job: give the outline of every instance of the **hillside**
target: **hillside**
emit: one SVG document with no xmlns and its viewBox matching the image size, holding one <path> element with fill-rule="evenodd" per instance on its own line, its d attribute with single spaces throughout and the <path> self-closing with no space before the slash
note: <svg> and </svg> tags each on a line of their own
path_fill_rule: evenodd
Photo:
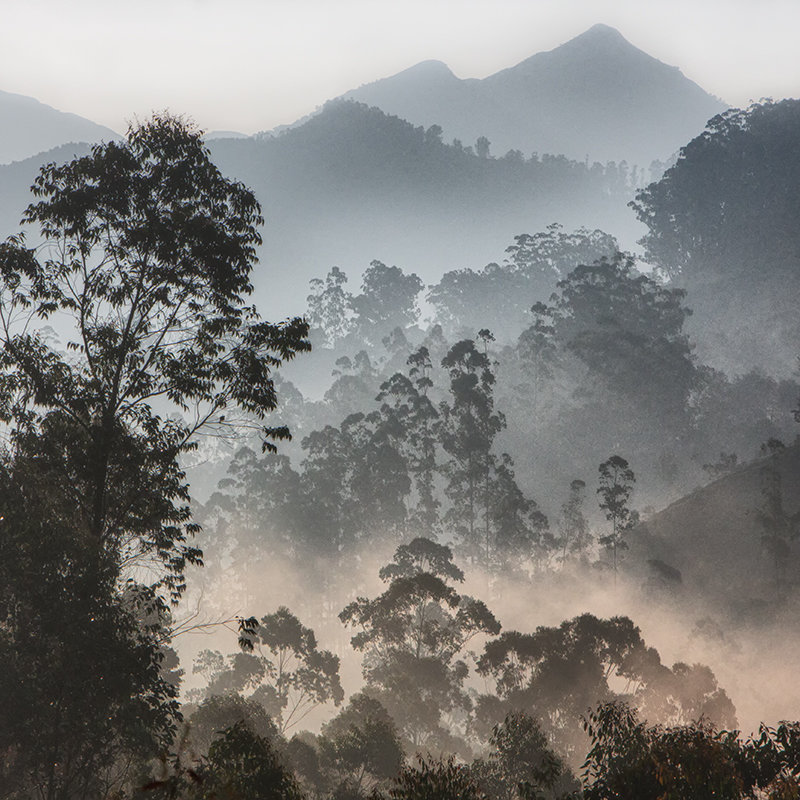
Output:
<svg viewBox="0 0 800 800">
<path fill-rule="evenodd" d="M 775 598 L 775 567 L 772 557 L 762 542 L 764 530 L 760 515 L 767 509 L 766 488 L 778 474 L 785 516 L 791 517 L 800 513 L 800 445 L 796 444 L 769 457 L 754 461 L 680 499 L 652 517 L 631 536 L 631 557 L 642 570 L 647 559 L 657 559 L 679 570 L 682 577 L 682 590 L 695 597 L 714 598 L 744 621 L 758 611 L 764 602 Z M 784 564 L 790 580 L 795 581 L 800 559 L 800 549 L 795 541 Z"/>
<path fill-rule="evenodd" d="M 87 142 L 91 143 L 118 138 L 114 131 L 75 114 L 62 112 L 40 102 L 31 97 L 0 91 L 0 165 L 23 160 L 40 153 L 70 142 Z"/>
<path fill-rule="evenodd" d="M 543 230 L 548 223 L 559 222 L 569 229 L 582 225 L 614 232 L 627 247 L 644 232 L 626 206 L 634 191 L 627 175 L 615 169 L 591 168 L 558 156 L 537 160 L 480 158 L 470 151 L 444 144 L 436 136 L 395 117 L 356 103 L 334 102 L 304 124 L 275 137 L 214 139 L 208 142 L 213 158 L 225 174 L 252 187 L 262 204 L 266 221 L 255 299 L 267 314 L 281 316 L 304 311 L 309 280 L 337 264 L 355 279 L 375 258 L 417 273 L 427 282 L 435 281 L 448 270 L 500 260 L 515 234 Z M 61 151 L 0 169 L 0 237 L 15 231 L 22 210 L 30 200 L 28 189 L 41 162 L 66 159 L 71 153 Z"/>
<path fill-rule="evenodd" d="M 536 54 L 513 67 L 481 79 L 458 79 L 443 62 L 425 61 L 396 75 L 353 89 L 343 97 L 367 103 L 420 125 L 441 124 L 448 140 L 456 137 L 471 145 L 482 135 L 491 140 L 493 153 L 501 155 L 510 149 L 563 154 L 578 160 L 621 161 L 648 167 L 653 159 L 665 159 L 702 130 L 706 121 L 726 106 L 683 75 L 678 68 L 666 65 L 630 44 L 617 30 L 604 25 L 598 25 L 553 50 Z"/>
</svg>

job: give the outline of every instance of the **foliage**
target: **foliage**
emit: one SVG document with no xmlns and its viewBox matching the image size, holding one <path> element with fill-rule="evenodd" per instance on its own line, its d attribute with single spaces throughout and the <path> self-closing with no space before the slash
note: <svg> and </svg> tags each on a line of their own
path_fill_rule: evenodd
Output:
<svg viewBox="0 0 800 800">
<path fill-rule="evenodd" d="M 252 641 L 253 651 L 237 653 L 225 659 L 218 652 L 202 651 L 195 665 L 195 671 L 207 673 L 210 679 L 204 693 L 209 696 L 231 692 L 241 693 L 248 691 L 248 699 L 262 705 L 277 725 L 281 733 L 298 724 L 315 706 L 331 701 L 337 706 L 342 702 L 344 695 L 339 678 L 339 659 L 330 652 L 319 650 L 313 630 L 304 626 L 286 607 L 280 607 L 275 613 L 264 616 L 254 632 Z"/>
<path fill-rule="evenodd" d="M 396 328 L 404 329 L 416 322 L 418 315 L 416 299 L 423 286 L 421 279 L 414 273 L 406 275 L 396 266 L 388 267 L 379 261 L 372 261 L 369 268 L 364 273 L 361 293 L 352 299 L 351 305 L 355 313 L 354 324 L 359 335 L 373 345 L 380 344 L 383 337 Z"/>
<path fill-rule="evenodd" d="M 406 461 L 400 449 L 401 433 L 397 428 L 397 421 L 376 411 L 368 414 L 359 412 L 348 416 L 338 428 L 328 425 L 304 438 L 302 445 L 307 454 L 303 464 L 302 479 L 305 495 L 309 500 L 310 526 L 317 536 L 325 536 L 328 541 L 320 542 L 326 552 L 332 555 L 351 553 L 355 545 L 378 532 L 381 536 L 393 536 L 404 529 L 406 514 L 405 498 L 412 488 Z"/>
<path fill-rule="evenodd" d="M 188 495 L 177 457 L 193 447 L 196 434 L 210 426 L 231 427 L 231 409 L 239 408 L 258 421 L 277 406 L 271 371 L 307 347 L 305 322 L 298 319 L 270 325 L 246 305 L 261 220 L 259 205 L 249 190 L 224 178 L 209 159 L 200 134 L 177 119 L 163 115 L 130 130 L 126 141 L 95 146 L 90 155 L 61 166 L 44 166 L 32 189 L 39 200 L 27 208 L 23 221 L 40 226 L 46 257 L 42 263 L 18 236 L 0 246 L 1 414 L 11 424 L 15 446 L 29 450 L 38 442 L 40 463 L 53 475 L 53 490 L 63 491 L 88 535 L 118 569 L 135 557 L 159 559 L 167 569 L 166 586 L 175 594 L 182 592 L 184 565 L 201 557 L 186 541 L 194 530 L 186 504 Z M 34 326 L 52 317 L 68 331 L 67 353 L 57 352 Z M 286 438 L 285 427 L 263 427 L 266 437 Z M 184 419 L 162 416 L 163 408 L 182 411 Z"/>
<path fill-rule="evenodd" d="M 303 795 L 295 778 L 279 756 L 271 739 L 256 734 L 244 722 L 238 722 L 219 733 L 205 757 L 186 766 L 178 757 L 173 765 L 164 765 L 164 771 L 169 773 L 142 786 L 135 796 L 137 800 L 302 800 Z"/>
<path fill-rule="evenodd" d="M 502 341 L 513 340 L 527 321 L 527 312 L 533 304 L 546 300 L 555 289 L 557 281 L 580 263 L 588 263 L 605 256 L 611 257 L 617 251 L 617 243 L 613 237 L 598 230 L 590 231 L 582 227 L 572 233 L 564 233 L 561 225 L 551 223 L 544 232 L 514 236 L 514 244 L 505 249 L 508 256 L 502 264 L 490 263 L 480 270 L 462 269 L 448 272 L 430 289 L 428 300 L 435 307 L 437 319 L 450 336 L 463 337 L 474 328 L 476 319 L 495 332 Z"/>
<path fill-rule="evenodd" d="M 251 699 L 246 699 L 234 691 L 228 691 L 221 694 L 211 694 L 194 708 L 190 706 L 184 708 L 184 712 L 188 713 L 188 739 L 194 752 L 202 756 L 207 755 L 212 744 L 220 732 L 239 724 L 244 726 L 254 735 L 274 741 L 279 735 L 278 728 L 272 720 L 263 705 Z"/>
<path fill-rule="evenodd" d="M 457 763 L 451 755 L 450 757 L 437 760 L 418 757 L 418 767 L 407 766 L 402 769 L 393 786 L 388 793 L 389 800 L 486 800 L 486 796 L 480 791 L 467 766 Z"/>
<path fill-rule="evenodd" d="M 737 374 L 750 367 L 782 375 L 791 375 L 798 331 L 792 300 L 796 294 L 800 245 L 795 221 L 800 205 L 800 162 L 795 141 L 800 120 L 800 100 L 755 103 L 746 109 L 731 109 L 709 121 L 706 130 L 683 148 L 676 164 L 657 182 L 638 193 L 632 205 L 639 219 L 647 225 L 648 232 L 642 240 L 648 261 L 668 273 L 691 292 L 693 308 L 703 315 L 699 321 L 707 359 L 730 374 Z"/>
<path fill-rule="evenodd" d="M 610 259 L 603 258 L 588 265 L 579 265 L 560 282 L 554 304 L 554 335 L 557 342 L 580 360 L 594 381 L 599 381 L 614 393 L 637 400 L 646 414 L 680 418 L 695 381 L 692 347 L 682 327 L 691 312 L 683 306 L 684 290 L 665 287 L 652 277 L 635 271 L 635 262 L 631 256 L 618 252 Z"/>
<path fill-rule="evenodd" d="M 439 414 L 428 394 L 434 383 L 430 377 L 432 365 L 428 348 L 422 345 L 407 358 L 408 376 L 397 372 L 381 385 L 377 400 L 382 403 L 381 413 L 386 422 L 386 428 L 393 436 L 400 448 L 416 491 L 416 506 L 409 515 L 409 523 L 428 538 L 434 536 L 439 526 L 439 508 L 441 504 L 435 492 L 435 479 L 438 472 L 437 451 L 440 422 Z"/>
<path fill-rule="evenodd" d="M 496 692 L 503 703 L 482 703 L 483 710 L 502 719 L 508 709 L 522 710 L 541 721 L 545 730 L 564 755 L 573 756 L 582 746 L 579 734 L 581 716 L 588 707 L 620 697 L 642 705 L 652 719 L 673 723 L 685 722 L 705 714 L 722 724 L 736 724 L 732 704 L 707 667 L 676 664 L 671 669 L 663 665 L 656 650 L 646 646 L 637 628 L 627 616 L 602 620 L 590 614 L 584 614 L 555 627 L 540 627 L 530 634 L 506 630 L 496 639 L 487 643 L 477 665 L 479 673 L 494 680 Z"/>
<path fill-rule="evenodd" d="M 478 634 L 499 632 L 499 624 L 482 602 L 458 594 L 450 583 L 463 580 L 463 573 L 453 564 L 451 550 L 421 537 L 397 549 L 394 561 L 380 570 L 380 578 L 389 585 L 384 593 L 373 599 L 361 597 L 346 606 L 339 616 L 343 623 L 360 629 L 351 640 L 353 648 L 366 653 L 363 669 L 369 692 L 383 703 L 399 727 L 405 744 L 410 747 L 443 746 L 447 734 L 441 724 L 442 715 L 469 708 L 469 700 L 462 687 L 468 671 L 466 663 L 459 658 L 468 642 Z"/>
<path fill-rule="evenodd" d="M 322 761 L 334 774 L 333 783 L 358 796 L 384 785 L 398 774 L 403 764 L 403 750 L 394 722 L 380 702 L 364 693 L 357 693 L 351 697 L 347 706 L 332 720 L 324 725 L 318 741 Z M 341 791 L 334 790 L 338 797 Z"/>
<path fill-rule="evenodd" d="M 309 324 L 321 332 L 327 347 L 332 348 L 351 331 L 352 323 L 352 296 L 344 287 L 348 280 L 346 275 L 339 267 L 333 266 L 324 280 L 317 278 L 310 280 L 311 293 L 307 296 Z"/>
<path fill-rule="evenodd" d="M 800 166 L 795 148 L 797 127 L 800 123 L 800 100 L 785 101 L 756 103 L 745 109 L 730 109 L 710 120 L 705 131 L 684 147 L 676 164 L 667 171 L 661 180 L 638 193 L 632 205 L 639 219 L 648 226 L 649 232 L 643 239 L 648 260 L 671 274 L 698 274 L 703 271 L 724 270 L 734 282 L 742 270 L 769 270 L 788 276 L 798 256 L 794 221 L 798 205 L 797 190 Z"/>
<path fill-rule="evenodd" d="M 761 470 L 762 484 L 761 501 L 756 510 L 756 517 L 761 533 L 761 542 L 772 561 L 775 595 L 783 601 L 792 582 L 789 571 L 792 543 L 800 534 L 800 511 L 793 514 L 789 513 L 785 506 L 781 474 L 775 463 L 775 455 L 773 451 Z M 767 445 L 776 440 L 770 440 Z"/>
<path fill-rule="evenodd" d="M 599 487 L 597 492 L 600 497 L 600 505 L 612 527 L 610 533 L 599 538 L 599 543 L 611 553 L 612 561 L 611 565 L 616 579 L 618 567 L 618 557 L 620 552 L 629 548 L 625 537 L 638 520 L 638 516 L 629 509 L 628 505 L 635 481 L 635 477 L 626 460 L 619 456 L 613 455 L 599 466 Z"/>
<path fill-rule="evenodd" d="M 490 740 L 491 751 L 487 758 L 475 761 L 471 766 L 472 772 L 478 784 L 486 795 L 497 800 L 536 800 L 540 798 L 565 797 L 568 791 L 577 790 L 578 785 L 561 760 L 550 748 L 547 738 L 534 718 L 522 712 L 515 712 L 508 715 L 503 722 L 494 727 Z"/>
<path fill-rule="evenodd" d="M 562 504 L 559 525 L 559 533 L 558 544 L 561 551 L 561 560 L 562 564 L 566 563 L 568 556 L 577 556 L 585 559 L 592 539 L 587 520 L 583 512 L 586 483 L 579 479 L 574 479 L 570 484 L 569 498 Z"/>
<path fill-rule="evenodd" d="M 121 788 L 130 780 L 133 769 L 171 742 L 180 718 L 177 700 L 179 673 L 171 672 L 171 652 L 165 648 L 170 622 L 169 613 L 148 588 L 132 583 L 116 591 L 112 572 L 97 573 L 93 556 L 94 544 L 75 521 L 70 508 L 28 460 L 4 460 L 0 466 L 0 594 L 0 780 L 4 797 L 22 800 L 40 796 L 60 800 L 96 795 L 106 787 Z"/>
<path fill-rule="evenodd" d="M 474 341 L 467 339 L 453 344 L 441 364 L 449 372 L 451 401 L 440 405 L 442 447 L 451 459 L 444 467 L 448 481 L 445 492 L 452 504 L 446 516 L 446 521 L 461 544 L 466 554 L 473 560 L 483 555 L 484 563 L 488 562 L 490 554 L 490 533 L 488 529 L 489 498 L 488 493 L 490 475 L 494 460 L 491 452 L 494 439 L 504 426 L 504 417 L 494 411 L 493 389 L 495 380 L 488 355 L 479 351 Z M 481 516 L 485 523 L 481 527 Z"/>
<path fill-rule="evenodd" d="M 259 238 L 260 208 L 250 191 L 224 178 L 210 160 L 199 133 L 172 116 L 158 116 L 128 131 L 127 140 L 98 145 L 86 157 L 43 167 L 32 189 L 37 200 L 26 209 L 23 221 L 40 229 L 42 245 L 28 250 L 21 235 L 0 244 L 0 417 L 5 424 L 8 447 L 0 456 L 3 488 L 2 536 L 10 549 L 3 578 L 0 645 L 4 708 L 25 704 L 4 721 L 3 762 L 12 774 L 3 789 L 58 799 L 109 794 L 124 788 L 139 765 L 170 743 L 179 719 L 177 657 L 168 647 L 173 622 L 166 602 L 182 595 L 186 564 L 200 564 L 201 552 L 188 542 L 197 529 L 188 507 L 188 490 L 179 458 L 194 447 L 199 432 L 234 428 L 238 408 L 269 439 L 287 437 L 285 428 L 262 426 L 277 401 L 271 375 L 275 367 L 308 347 L 305 322 L 298 319 L 275 325 L 263 321 L 245 303 Z M 65 350 L 59 350 L 48 320 L 66 336 Z"/>
<path fill-rule="evenodd" d="M 584 797 L 588 800 L 605 800 L 610 797 L 626 800 L 680 800 L 684 798 L 725 798 L 729 800 L 753 800 L 766 797 L 776 800 L 795 796 L 800 789 L 798 753 L 798 725 L 783 723 L 776 730 L 762 726 L 758 737 L 742 740 L 735 731 L 720 731 L 705 720 L 677 727 L 649 726 L 639 720 L 635 712 L 622 703 L 609 703 L 601 706 L 589 714 L 585 727 L 593 742 L 584 767 Z"/>
</svg>

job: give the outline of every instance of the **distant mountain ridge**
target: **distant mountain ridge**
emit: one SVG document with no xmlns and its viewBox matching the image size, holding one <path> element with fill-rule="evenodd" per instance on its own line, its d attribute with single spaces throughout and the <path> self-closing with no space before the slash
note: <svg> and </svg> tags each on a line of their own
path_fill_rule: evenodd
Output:
<svg viewBox="0 0 800 800">
<path fill-rule="evenodd" d="M 683 75 L 678 68 L 666 65 L 629 43 L 616 29 L 599 24 L 553 50 L 536 54 L 520 63 L 482 79 L 459 79 L 441 61 L 424 61 L 393 76 L 361 86 L 342 96 L 377 107 L 419 126 L 442 125 L 446 139 L 457 138 L 469 145 L 482 135 L 490 139 L 493 153 L 500 156 L 511 149 L 542 153 L 563 154 L 573 159 L 605 162 L 626 160 L 646 168 L 654 160 L 667 158 L 704 129 L 706 121 L 727 107 Z"/>
<path fill-rule="evenodd" d="M 0 165 L 23 160 L 67 143 L 74 142 L 94 143 L 120 138 L 114 131 L 75 114 L 59 111 L 33 98 L 0 90 Z"/>
<path fill-rule="evenodd" d="M 436 281 L 448 270 L 468 267 L 479 269 L 489 262 L 502 259 L 515 234 L 542 231 L 548 223 L 559 222 L 569 229 L 583 225 L 613 232 L 624 242 L 633 242 L 644 230 L 627 207 L 633 189 L 622 171 L 593 168 L 558 156 L 526 161 L 520 158 L 481 158 L 466 149 L 454 147 L 400 119 L 364 105 L 344 101 L 331 103 L 302 125 L 274 137 L 211 139 L 208 143 L 214 161 L 225 174 L 251 186 L 262 205 L 265 223 L 254 299 L 268 316 L 304 312 L 309 278 L 324 276 L 334 264 L 349 273 L 357 289 L 358 277 L 374 258 L 419 274 L 425 281 Z M 69 145 L 25 161 L 0 167 L 0 239 L 17 231 L 21 212 L 32 200 L 29 190 L 42 163 L 65 160 L 84 152 Z"/>
</svg>

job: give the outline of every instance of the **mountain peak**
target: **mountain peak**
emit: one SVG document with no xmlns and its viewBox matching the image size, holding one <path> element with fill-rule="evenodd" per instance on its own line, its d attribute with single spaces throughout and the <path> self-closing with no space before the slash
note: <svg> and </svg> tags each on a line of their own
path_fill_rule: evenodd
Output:
<svg viewBox="0 0 800 800">
<path fill-rule="evenodd" d="M 494 152 L 501 153 L 509 149 L 562 154 L 577 160 L 622 161 L 646 166 L 654 159 L 666 158 L 702 130 L 706 121 L 725 107 L 682 74 L 678 68 L 664 64 L 629 42 L 617 29 L 605 24 L 596 24 L 551 51 L 536 53 L 518 64 L 481 79 L 458 79 L 442 61 L 423 61 L 391 77 L 363 86 L 344 95 L 424 127 L 438 123 L 444 130 L 446 140 L 455 137 L 470 143 L 485 135 L 492 143 Z"/>
<path fill-rule="evenodd" d="M 588 37 L 597 38 L 603 37 L 606 38 L 624 39 L 621 33 L 615 28 L 602 23 L 597 23 L 579 36 L 590 38 Z"/>
<path fill-rule="evenodd" d="M 452 74 L 451 70 L 443 61 L 432 59 L 420 62 L 404 71 L 406 73 L 417 72 L 415 73 L 438 74 Z"/>
<path fill-rule="evenodd" d="M 618 52 L 624 50 L 642 52 L 632 44 L 615 28 L 601 23 L 597 23 L 582 33 L 554 49 L 551 53 L 560 52 L 569 52 L 575 50 L 600 52 L 612 50 Z"/>
</svg>

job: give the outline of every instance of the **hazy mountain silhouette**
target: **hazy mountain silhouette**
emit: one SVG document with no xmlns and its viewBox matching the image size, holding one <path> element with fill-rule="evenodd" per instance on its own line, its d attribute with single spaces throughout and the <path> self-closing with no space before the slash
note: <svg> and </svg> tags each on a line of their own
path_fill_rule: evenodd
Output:
<svg viewBox="0 0 800 800">
<path fill-rule="evenodd" d="M 633 193 L 630 180 L 622 173 L 553 156 L 529 162 L 518 158 L 480 158 L 469 150 L 449 146 L 421 128 L 362 105 L 336 101 L 301 126 L 274 137 L 213 139 L 208 142 L 213 158 L 224 173 L 252 187 L 262 204 L 266 223 L 255 299 L 270 315 L 303 312 L 310 278 L 324 275 L 335 264 L 351 275 L 353 289 L 358 289 L 358 277 L 373 259 L 396 265 L 433 283 L 446 271 L 501 260 L 516 234 L 541 230 L 552 221 L 571 229 L 581 225 L 613 231 L 629 247 L 644 230 L 626 206 Z M 22 209 L 32 200 L 28 190 L 42 162 L 67 160 L 73 154 L 68 147 L 0 169 L 0 238 L 16 231 Z"/>
<path fill-rule="evenodd" d="M 458 79 L 444 63 L 428 60 L 400 73 L 348 92 L 344 97 L 378 107 L 418 125 L 442 125 L 446 139 L 459 138 L 466 144 L 473 144 L 479 136 L 489 137 L 493 153 L 501 155 L 510 149 L 563 154 L 578 160 L 621 161 L 647 166 L 655 159 L 665 159 L 702 130 L 707 120 L 727 107 L 673 67 L 668 66 L 633 46 L 615 28 L 599 24 L 551 51 L 538 53 L 515 66 L 482 79 Z"/>
<path fill-rule="evenodd" d="M 70 142 L 94 142 L 119 138 L 114 131 L 75 114 L 59 111 L 32 98 L 17 94 L 0 91 L 0 163 L 6 164 L 13 161 L 19 161 Z"/>
<path fill-rule="evenodd" d="M 561 222 L 568 230 L 582 225 L 612 231 L 628 247 L 644 232 L 626 205 L 633 195 L 631 177 L 614 169 L 592 168 L 559 156 L 532 161 L 519 158 L 480 158 L 471 151 L 445 144 L 434 135 L 380 110 L 349 102 L 334 102 L 301 126 L 274 137 L 212 139 L 207 143 L 221 171 L 253 188 L 263 207 L 266 223 L 255 299 L 267 313 L 284 315 L 304 311 L 309 280 L 338 265 L 350 275 L 356 290 L 359 276 L 374 258 L 419 274 L 425 281 L 437 281 L 446 270 L 475 267 L 502 259 L 515 234 L 541 231 L 551 222 Z M 0 168 L 0 239 L 16 231 L 21 212 L 32 199 L 29 189 L 42 163 L 71 159 L 75 145 Z"/>
<path fill-rule="evenodd" d="M 293 311 L 306 297 L 309 278 L 322 276 L 335 264 L 351 275 L 354 290 L 358 288 L 358 277 L 374 258 L 416 273 L 429 282 L 437 281 L 445 271 L 469 266 L 479 268 L 491 261 L 501 260 L 516 234 L 540 230 L 553 221 L 571 229 L 583 225 L 615 232 L 627 246 L 632 246 L 641 230 L 626 205 L 632 193 L 630 176 L 555 156 L 529 162 L 518 158 L 480 158 L 471 151 L 445 144 L 433 134 L 374 108 L 349 102 L 333 102 L 303 125 L 272 138 L 209 141 L 214 160 L 224 172 L 252 186 L 263 206 L 266 223 L 262 256 L 265 283 L 273 279 L 264 303 L 291 297 Z"/>
</svg>

